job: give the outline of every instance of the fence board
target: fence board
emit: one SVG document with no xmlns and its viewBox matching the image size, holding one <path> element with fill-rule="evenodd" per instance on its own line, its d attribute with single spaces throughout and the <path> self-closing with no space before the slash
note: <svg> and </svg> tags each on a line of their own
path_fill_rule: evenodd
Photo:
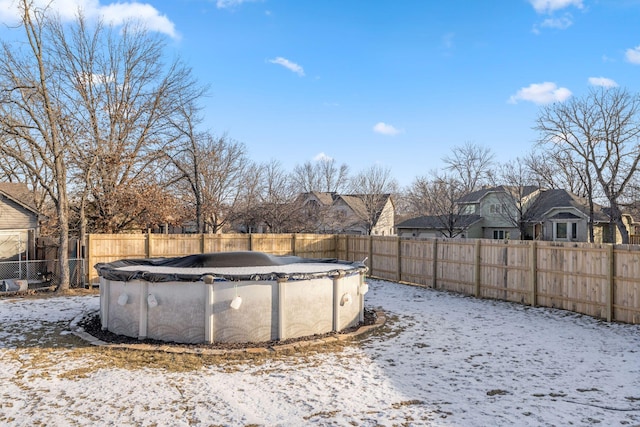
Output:
<svg viewBox="0 0 640 427">
<path fill-rule="evenodd" d="M 530 286 L 530 254 L 529 245 L 524 242 L 510 241 L 481 240 L 480 269 L 481 273 L 480 284 L 482 297 L 522 303 L 531 304 Z"/>
<path fill-rule="evenodd" d="M 470 294 L 474 294 L 475 248 L 475 242 L 471 240 L 451 240 L 438 240 L 437 249 L 437 262 L 436 266 L 437 288 L 460 293 Z"/>
<path fill-rule="evenodd" d="M 434 258 L 433 245 L 432 241 L 417 239 L 401 239 L 400 248 L 401 246 L 401 275 L 400 280 L 404 282 L 420 284 L 421 285 L 431 285 L 433 282 L 433 264 Z"/>
<path fill-rule="evenodd" d="M 293 236 L 292 234 L 251 234 L 251 250 L 268 253 L 274 255 L 294 255 Z"/>
<path fill-rule="evenodd" d="M 295 247 L 294 249 L 295 255 L 306 258 L 340 258 L 337 253 L 336 244 L 337 240 L 335 236 L 324 234 L 294 234 L 295 242 Z"/>
<path fill-rule="evenodd" d="M 135 258 L 179 256 L 203 252 L 223 252 L 247 250 L 260 251 L 277 255 L 296 255 L 308 258 L 337 258 L 349 261 L 366 261 L 370 276 L 426 286 L 482 297 L 563 309 L 596 317 L 630 323 L 640 324 L 640 246 L 573 243 L 452 239 L 423 239 L 382 236 L 293 234 L 154 235 L 140 234 L 90 235 L 88 250 L 89 283 L 97 281 L 93 264 L 127 258 Z"/>
<path fill-rule="evenodd" d="M 366 236 L 349 235 L 347 238 L 347 243 L 348 261 L 362 261 L 366 259 L 365 263 L 370 269 L 369 273 L 371 276 L 372 264 L 372 255 L 370 258 L 370 237 Z"/>
<path fill-rule="evenodd" d="M 608 283 L 608 260 L 606 247 L 595 245 L 584 246 L 566 245 L 548 242 L 539 242 L 538 247 L 538 301 L 541 306 L 560 308 L 601 318 L 606 318 L 606 291 Z"/>
<path fill-rule="evenodd" d="M 375 272 L 377 277 L 389 280 L 398 280 L 398 237 L 381 236 L 372 240 L 372 253 L 376 255 L 372 259 L 372 268 Z"/>
<path fill-rule="evenodd" d="M 194 254 L 202 252 L 202 239 L 201 235 L 191 234 L 148 234 L 149 243 L 147 257 L 178 257 L 187 254 Z"/>
<path fill-rule="evenodd" d="M 251 235 L 247 234 L 207 234 L 203 236 L 203 252 L 206 253 L 226 252 L 245 251 L 251 250 Z"/>
<path fill-rule="evenodd" d="M 617 245 L 614 247 L 615 263 L 615 285 L 613 301 L 613 315 L 614 319 L 628 323 L 632 323 L 636 324 L 640 323 L 640 246 Z"/>
</svg>

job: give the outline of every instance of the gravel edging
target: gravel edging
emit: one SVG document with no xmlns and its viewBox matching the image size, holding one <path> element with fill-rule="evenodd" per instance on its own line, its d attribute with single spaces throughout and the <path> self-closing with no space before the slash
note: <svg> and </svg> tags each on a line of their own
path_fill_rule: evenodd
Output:
<svg viewBox="0 0 640 427">
<path fill-rule="evenodd" d="M 80 314 L 70 322 L 69 328 L 73 334 L 91 345 L 119 349 L 124 349 L 144 351 L 158 351 L 167 353 L 204 355 L 251 354 L 289 353 L 319 345 L 329 344 L 347 341 L 360 337 L 385 324 L 387 316 L 380 310 L 372 310 L 375 314 L 375 320 L 373 324 L 365 324 L 352 331 L 344 333 L 338 333 L 315 339 L 302 339 L 298 341 L 259 347 L 225 348 L 210 348 L 168 343 L 159 344 L 139 343 L 111 343 L 100 339 L 85 331 L 80 323 L 88 317 L 97 314 L 100 310 L 96 310 L 89 313 Z"/>
</svg>

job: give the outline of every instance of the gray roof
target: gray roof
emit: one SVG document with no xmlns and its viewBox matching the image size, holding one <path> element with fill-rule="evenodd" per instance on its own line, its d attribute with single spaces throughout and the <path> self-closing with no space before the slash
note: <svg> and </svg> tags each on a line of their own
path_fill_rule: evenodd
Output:
<svg viewBox="0 0 640 427">
<path fill-rule="evenodd" d="M 37 214 L 38 212 L 36 206 L 34 194 L 25 183 L 0 182 L 0 193 L 4 195 L 25 208 Z"/>
<path fill-rule="evenodd" d="M 526 197 L 540 188 L 536 186 L 525 186 L 521 187 L 501 185 L 499 186 L 483 188 L 467 194 L 458 199 L 457 203 L 477 203 L 489 193 L 509 193 L 516 196 Z"/>
<path fill-rule="evenodd" d="M 552 209 L 575 209 L 587 216 L 589 215 L 589 208 L 588 201 L 584 198 L 575 195 L 563 189 L 549 189 L 541 192 L 526 213 L 526 217 L 528 221 L 541 221 L 549 218 L 545 216 Z M 594 222 L 609 222 L 609 217 L 600 205 L 594 204 Z M 553 219 L 576 219 L 574 218 L 566 218 L 558 217 L 559 213 Z"/>
</svg>

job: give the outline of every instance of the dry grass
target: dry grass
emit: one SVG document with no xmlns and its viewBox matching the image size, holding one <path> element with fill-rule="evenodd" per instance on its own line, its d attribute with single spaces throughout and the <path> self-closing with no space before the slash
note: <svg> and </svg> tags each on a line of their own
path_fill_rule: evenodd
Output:
<svg viewBox="0 0 640 427">
<path fill-rule="evenodd" d="M 33 345 L 36 340 L 42 342 L 41 331 L 30 331 L 30 346 L 7 351 L 5 356 L 19 364 L 16 380 L 26 380 L 34 375 L 41 377 L 50 377 L 54 372 L 57 377 L 69 379 L 84 378 L 101 369 L 120 369 L 127 370 L 150 369 L 176 373 L 196 371 L 208 367 L 216 367 L 226 372 L 236 372 L 240 366 L 249 363 L 254 366 L 280 360 L 288 361 L 292 368 L 302 365 L 309 366 L 319 365 L 321 362 L 313 356 L 325 353 L 339 353 L 349 344 L 338 341 L 321 345 L 302 347 L 286 352 L 264 352 L 260 353 L 242 352 L 231 352 L 223 354 L 178 353 L 174 351 L 150 350 L 142 350 L 104 346 L 91 346 L 73 335 L 47 334 L 66 341 L 65 346 L 43 346 Z"/>
</svg>

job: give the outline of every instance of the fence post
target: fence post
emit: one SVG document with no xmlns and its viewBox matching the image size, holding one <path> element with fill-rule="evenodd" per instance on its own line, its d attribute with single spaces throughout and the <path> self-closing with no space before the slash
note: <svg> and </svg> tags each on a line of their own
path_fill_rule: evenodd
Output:
<svg viewBox="0 0 640 427">
<path fill-rule="evenodd" d="M 371 275 L 373 276 L 373 236 L 371 235 L 369 235 L 369 252 L 368 259 L 369 259 Z"/>
<path fill-rule="evenodd" d="M 402 281 L 402 272 L 401 265 L 402 261 L 401 250 L 402 246 L 401 243 L 401 239 L 398 235 L 397 240 L 397 281 L 400 282 Z"/>
<path fill-rule="evenodd" d="M 349 236 L 347 233 L 345 236 L 345 260 L 349 261 L 353 261 L 350 259 L 349 252 Z"/>
<path fill-rule="evenodd" d="M 475 297 L 479 298 L 481 294 L 481 280 L 480 275 L 481 253 L 480 255 L 481 247 L 481 240 L 476 238 L 475 249 L 474 274 L 474 291 Z"/>
<path fill-rule="evenodd" d="M 295 256 L 296 256 L 297 253 L 296 248 L 296 233 L 292 233 L 292 255 Z"/>
<path fill-rule="evenodd" d="M 251 232 L 249 235 L 249 246 L 248 250 L 251 251 L 253 251 L 253 235 Z"/>
<path fill-rule="evenodd" d="M 200 253 L 205 253 L 206 246 L 205 243 L 205 235 L 203 232 L 200 237 Z"/>
<path fill-rule="evenodd" d="M 93 252 L 92 248 L 93 242 L 93 234 L 87 234 L 87 240 L 86 247 L 84 255 L 87 261 L 87 265 L 86 278 L 88 284 L 90 288 L 94 286 L 91 281 L 92 279 L 93 265 L 95 264 L 93 261 Z"/>
<path fill-rule="evenodd" d="M 607 254 L 609 263 L 608 270 L 608 275 L 606 287 L 606 318 L 607 322 L 611 322 L 613 319 L 614 282 L 615 274 L 615 270 L 614 245 L 610 244 L 607 249 Z"/>
<path fill-rule="evenodd" d="M 437 261 L 438 251 L 437 238 L 434 238 L 433 245 L 433 254 L 432 267 L 433 271 L 432 278 L 432 288 L 437 289 Z"/>
<path fill-rule="evenodd" d="M 537 245 L 536 241 L 531 241 L 530 246 L 530 264 L 531 262 L 530 271 L 530 305 L 536 308 L 537 304 Z"/>
<path fill-rule="evenodd" d="M 146 248 L 146 258 L 151 258 L 152 256 L 152 234 L 149 229 L 147 233 Z"/>
</svg>

